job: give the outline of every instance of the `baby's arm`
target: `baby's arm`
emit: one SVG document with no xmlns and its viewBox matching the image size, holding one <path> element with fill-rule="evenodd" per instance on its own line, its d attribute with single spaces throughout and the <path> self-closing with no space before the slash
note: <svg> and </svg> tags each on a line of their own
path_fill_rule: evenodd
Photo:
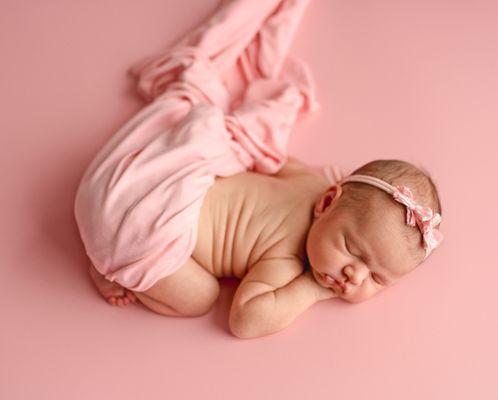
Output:
<svg viewBox="0 0 498 400">
<path fill-rule="evenodd" d="M 262 260 L 253 266 L 240 283 L 234 296 L 230 312 L 230 328 L 233 334 L 241 338 L 253 338 L 274 333 L 288 326 L 302 313 L 317 301 L 337 296 L 331 289 L 324 288 L 315 281 L 310 271 L 303 272 L 303 266 L 301 260 L 297 258 L 279 258 Z"/>
</svg>

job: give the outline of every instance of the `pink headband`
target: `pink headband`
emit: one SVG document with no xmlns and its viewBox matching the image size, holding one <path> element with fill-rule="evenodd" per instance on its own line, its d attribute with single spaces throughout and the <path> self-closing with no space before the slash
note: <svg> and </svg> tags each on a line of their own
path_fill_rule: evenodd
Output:
<svg viewBox="0 0 498 400">
<path fill-rule="evenodd" d="M 435 226 L 441 223 L 441 217 L 439 213 L 433 213 L 432 209 L 428 207 L 424 207 L 416 203 L 413 195 L 410 189 L 405 186 L 393 186 L 382 180 L 368 175 L 351 175 L 338 182 L 341 184 L 348 182 L 359 182 L 369 184 L 377 187 L 385 191 L 393 196 L 394 200 L 406 206 L 407 211 L 406 216 L 406 224 L 413 226 L 417 226 L 422 234 L 424 243 L 424 248 L 426 253 L 424 260 L 428 257 L 431 252 L 440 245 L 443 239 L 443 235 Z"/>
</svg>

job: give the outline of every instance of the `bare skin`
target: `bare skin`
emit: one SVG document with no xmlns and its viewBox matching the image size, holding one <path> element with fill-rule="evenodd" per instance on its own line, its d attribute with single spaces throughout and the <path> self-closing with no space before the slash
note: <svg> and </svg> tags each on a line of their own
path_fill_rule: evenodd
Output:
<svg viewBox="0 0 498 400">
<path fill-rule="evenodd" d="M 122 306 L 126 305 L 130 303 L 135 303 L 137 299 L 134 293 L 118 284 L 107 280 L 96 270 L 94 266 L 90 262 L 89 267 L 89 273 L 92 280 L 100 294 L 108 301 L 111 305 Z"/>
<path fill-rule="evenodd" d="M 329 181 L 294 158 L 289 158 L 288 163 L 275 175 L 266 175 L 249 172 L 240 173 L 226 178 L 218 178 L 208 192 L 201 209 L 197 242 L 191 257 L 199 265 L 216 278 L 231 277 L 242 279 L 253 265 L 263 257 L 279 257 L 298 256 L 304 263 L 306 238 L 313 219 L 313 209 L 317 198 L 329 187 Z M 115 283 L 109 282 L 90 265 L 90 275 L 101 295 L 112 305 L 122 306 L 145 298 L 143 294 L 135 293 Z M 317 283 L 317 289 L 327 298 L 326 289 Z"/>
</svg>

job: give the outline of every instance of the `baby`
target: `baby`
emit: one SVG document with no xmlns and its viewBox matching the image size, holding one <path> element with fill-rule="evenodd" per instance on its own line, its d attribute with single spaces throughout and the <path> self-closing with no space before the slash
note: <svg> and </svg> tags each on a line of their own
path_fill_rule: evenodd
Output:
<svg viewBox="0 0 498 400">
<path fill-rule="evenodd" d="M 442 234 L 436 229 L 441 221 L 441 208 L 436 187 L 426 173 L 407 162 L 396 160 L 377 160 L 368 163 L 334 184 L 316 169 L 290 157 L 287 163 L 274 175 L 244 172 L 224 178 L 217 178 L 205 197 L 200 214 L 197 241 L 192 255 L 182 267 L 145 291 L 135 292 L 108 281 L 90 265 L 90 274 L 101 294 L 113 305 L 125 305 L 138 300 L 154 312 L 170 316 L 199 316 L 208 312 L 219 295 L 218 277 L 234 277 L 241 280 L 233 299 L 229 317 L 230 331 L 239 338 L 253 338 L 274 333 L 286 327 L 298 316 L 317 301 L 336 298 L 352 303 L 362 302 L 393 285 L 402 277 L 417 267 L 442 242 Z"/>
</svg>

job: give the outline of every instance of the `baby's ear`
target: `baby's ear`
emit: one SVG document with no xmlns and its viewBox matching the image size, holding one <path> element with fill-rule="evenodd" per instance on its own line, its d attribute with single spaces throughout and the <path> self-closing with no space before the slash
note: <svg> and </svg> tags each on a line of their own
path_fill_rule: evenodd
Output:
<svg viewBox="0 0 498 400">
<path fill-rule="evenodd" d="M 334 185 L 329 187 L 326 192 L 321 195 L 321 196 L 315 204 L 314 213 L 315 218 L 317 218 L 332 206 L 336 206 L 335 205 L 342 194 L 342 187 L 339 185 Z"/>
</svg>

